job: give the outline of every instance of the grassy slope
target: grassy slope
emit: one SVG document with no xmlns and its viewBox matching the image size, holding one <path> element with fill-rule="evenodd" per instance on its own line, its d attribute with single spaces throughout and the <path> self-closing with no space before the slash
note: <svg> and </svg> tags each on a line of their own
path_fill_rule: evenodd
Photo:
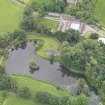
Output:
<svg viewBox="0 0 105 105">
<path fill-rule="evenodd" d="M 32 95 L 33 95 L 38 91 L 43 91 L 50 92 L 52 94 L 60 96 L 65 95 L 67 95 L 66 91 L 62 91 L 61 89 L 58 89 L 54 86 L 50 84 L 43 82 L 39 80 L 34 79 L 30 77 L 24 76 L 17 76 L 13 75 L 12 77 L 18 82 L 19 88 L 25 87 L 25 86 L 29 87 Z"/>
<path fill-rule="evenodd" d="M 95 17 L 98 21 L 99 20 L 100 23 L 104 25 L 105 25 L 105 0 L 97 0 L 95 10 Z"/>
<path fill-rule="evenodd" d="M 58 89 L 52 85 L 51 85 L 47 83 L 45 83 L 41 81 L 27 77 L 23 76 L 14 76 L 16 75 L 12 76 L 13 78 L 17 80 L 19 87 L 20 88 L 25 87 L 25 86 L 29 87 L 33 98 L 33 94 L 34 96 L 36 92 L 41 91 L 45 91 L 58 96 L 64 96 L 69 94 L 66 92 L 66 91 Z M 11 94 L 5 99 L 4 103 L 5 101 L 5 105 L 42 105 L 42 104 L 37 102 L 36 99 L 34 102 L 33 99 L 31 98 L 27 100 L 28 99 L 24 99 L 15 95 L 16 94 Z M 1 102 L 3 100 L 1 97 Z"/>
<path fill-rule="evenodd" d="M 45 50 L 48 49 L 53 49 L 57 50 L 60 44 L 59 41 L 51 37 L 47 37 L 49 36 L 34 34 L 36 35 L 29 35 L 28 34 L 27 39 L 31 40 L 40 39 L 44 41 L 44 44 L 42 48 L 37 51 L 38 55 L 45 58 L 48 58 L 48 55 Z"/>
<path fill-rule="evenodd" d="M 22 7 L 21 7 L 16 4 L 11 1 L 13 0 L 0 0 L 0 32 L 6 32 L 10 31 L 8 32 L 13 31 L 19 26 L 19 24 L 22 19 L 22 9 L 23 11 Z"/>
</svg>

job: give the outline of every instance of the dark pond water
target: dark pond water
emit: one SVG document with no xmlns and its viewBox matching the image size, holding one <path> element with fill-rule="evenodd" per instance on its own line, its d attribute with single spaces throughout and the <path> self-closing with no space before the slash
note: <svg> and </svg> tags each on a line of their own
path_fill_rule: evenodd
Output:
<svg viewBox="0 0 105 105">
<path fill-rule="evenodd" d="M 77 90 L 78 84 L 77 82 L 79 78 L 76 77 L 68 73 L 67 72 L 67 71 L 61 68 L 59 63 L 56 63 L 52 64 L 48 61 L 44 59 L 41 58 L 35 54 L 35 46 L 33 42 L 27 42 L 27 43 L 26 47 L 22 48 L 18 48 L 17 50 L 10 51 L 9 54 L 6 67 L 6 72 L 10 74 L 15 74 L 30 75 L 38 79 L 46 81 L 61 87 L 65 88 L 71 92 L 72 94 L 76 94 Z M 31 59 L 34 59 L 35 61 L 39 66 L 39 70 L 38 70 L 33 73 L 30 72 L 29 63 Z M 99 99 L 98 96 L 95 95 L 94 92 L 91 92 L 92 96 L 91 94 L 89 101 L 89 105 L 97 105 L 99 104 L 94 104 L 94 102 L 93 98 L 94 98 L 96 103 L 99 103 Z M 91 103 L 91 99 L 93 100 Z"/>
</svg>

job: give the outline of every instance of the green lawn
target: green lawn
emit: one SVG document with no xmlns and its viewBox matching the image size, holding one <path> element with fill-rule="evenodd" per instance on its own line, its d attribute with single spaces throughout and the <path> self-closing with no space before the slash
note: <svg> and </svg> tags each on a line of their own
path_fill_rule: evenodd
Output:
<svg viewBox="0 0 105 105">
<path fill-rule="evenodd" d="M 23 8 L 16 4 L 11 0 L 0 0 L 0 32 L 8 32 L 13 31 L 18 28 L 19 25 L 22 19 L 22 16 Z"/>
<path fill-rule="evenodd" d="M 41 19 L 38 20 L 38 23 L 41 24 L 54 31 L 57 31 L 58 25 L 58 23 L 57 22 L 52 20 L 46 19 L 41 18 Z"/>
<path fill-rule="evenodd" d="M 105 0 L 97 0 L 95 10 L 95 14 L 94 14 L 96 19 L 99 20 L 100 23 L 105 26 Z"/>
<path fill-rule="evenodd" d="M 48 49 L 53 49 L 57 50 L 59 48 L 60 44 L 60 43 L 57 39 L 43 35 L 40 35 L 36 33 L 37 34 L 32 35 L 28 35 L 27 38 L 29 40 L 34 40 L 39 39 L 43 41 L 44 41 L 43 47 L 38 50 L 37 53 L 38 55 L 44 58 L 49 58 L 49 57 L 45 50 Z"/>
<path fill-rule="evenodd" d="M 21 88 L 27 86 L 29 88 L 30 88 L 31 93 L 33 96 L 36 92 L 41 91 L 48 92 L 55 95 L 60 96 L 67 95 L 66 91 L 62 91 L 61 89 L 58 89 L 54 86 L 50 84 L 49 84 L 46 82 L 41 81 L 27 76 L 20 76 L 12 75 L 12 76 L 18 83 L 19 88 Z"/>
<path fill-rule="evenodd" d="M 20 76 L 12 75 L 12 79 L 13 77 L 17 82 L 20 89 L 23 87 L 27 86 L 27 88 L 28 86 L 31 92 L 31 98 L 29 99 L 25 99 L 15 95 L 16 94 L 10 93 L 9 93 L 8 97 L 4 100 L 1 95 L 1 91 L 0 94 L 1 98 L 0 99 L 1 104 L 2 102 L 3 101 L 4 101 L 3 103 L 5 103 L 5 105 L 44 105 L 40 103 L 38 103 L 35 99 L 34 101 L 32 97 L 36 94 L 36 92 L 42 91 L 44 92 L 48 92 L 57 96 L 64 96 L 69 95 L 66 91 L 59 89 L 58 89 L 54 86 L 50 84 L 44 82 L 34 79 L 33 79 L 30 77 Z"/>
</svg>

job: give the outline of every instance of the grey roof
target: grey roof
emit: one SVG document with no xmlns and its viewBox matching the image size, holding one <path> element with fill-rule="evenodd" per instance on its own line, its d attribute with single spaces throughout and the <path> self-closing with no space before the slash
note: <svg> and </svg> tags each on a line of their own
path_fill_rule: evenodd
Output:
<svg viewBox="0 0 105 105">
<path fill-rule="evenodd" d="M 76 4 L 77 0 L 67 0 L 67 3 L 74 4 Z"/>
</svg>

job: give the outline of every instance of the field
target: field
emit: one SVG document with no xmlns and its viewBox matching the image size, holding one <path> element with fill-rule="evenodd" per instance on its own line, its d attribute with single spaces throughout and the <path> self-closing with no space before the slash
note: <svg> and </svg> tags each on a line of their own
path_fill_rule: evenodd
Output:
<svg viewBox="0 0 105 105">
<path fill-rule="evenodd" d="M 0 100 L 1 104 L 3 102 L 1 101 L 5 101 L 3 103 L 5 103 L 5 105 L 42 105 L 42 104 L 37 102 L 37 101 L 32 98 L 38 91 L 48 92 L 57 96 L 64 96 L 69 94 L 65 91 L 60 89 L 58 89 L 54 86 L 47 83 L 45 83 L 41 81 L 35 79 L 29 78 L 31 77 L 19 76 L 14 76 L 16 75 L 12 76 L 18 83 L 20 89 L 23 87 L 27 86 L 30 90 L 32 96 L 31 97 L 31 98 L 27 99 L 25 99 L 15 95 L 16 94 L 10 93 L 9 94 L 7 98 L 3 100 L 3 98 L 1 96 Z M 1 92 L 0 94 L 1 95 Z"/>
<path fill-rule="evenodd" d="M 44 58 L 49 58 L 49 57 L 45 50 L 48 49 L 52 49 L 57 50 L 60 44 L 58 40 L 51 37 L 49 37 L 45 35 L 39 35 L 41 34 L 38 35 L 37 33 L 33 35 L 28 35 L 27 38 L 29 40 L 34 40 L 38 39 L 44 41 L 44 43 L 42 47 L 43 48 L 40 48 L 37 52 L 38 55 Z"/>
<path fill-rule="evenodd" d="M 99 20 L 99 23 L 105 26 L 105 0 L 97 0 L 95 10 L 95 14 L 94 14 L 96 19 Z"/>
<path fill-rule="evenodd" d="M 0 0 L 0 32 L 9 32 L 13 31 L 18 28 L 19 25 L 22 19 L 22 16 L 23 8 L 16 4 L 11 0 Z"/>
</svg>

